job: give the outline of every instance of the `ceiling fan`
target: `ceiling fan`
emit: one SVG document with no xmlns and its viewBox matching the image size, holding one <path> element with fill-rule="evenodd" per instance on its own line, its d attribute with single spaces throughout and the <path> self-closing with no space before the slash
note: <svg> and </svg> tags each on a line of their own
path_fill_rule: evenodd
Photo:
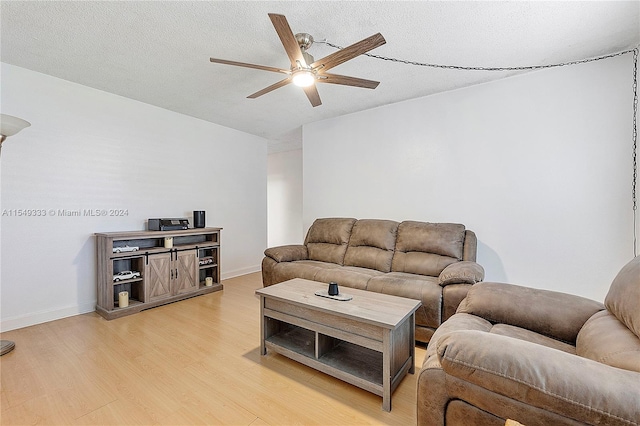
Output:
<svg viewBox="0 0 640 426">
<path fill-rule="evenodd" d="M 251 100 L 291 83 L 302 87 L 313 107 L 321 105 L 321 101 L 315 83 L 327 83 L 375 89 L 380 82 L 370 80 L 328 73 L 330 69 L 386 43 L 382 35 L 378 33 L 318 60 L 314 59 L 307 51 L 314 41 L 311 35 L 304 33 L 299 33 L 294 35 L 284 15 L 274 14 L 268 14 L 291 62 L 291 69 L 284 69 L 214 58 L 210 58 L 210 62 L 244 67 L 286 74 L 286 78 L 278 82 L 248 96 Z"/>
</svg>

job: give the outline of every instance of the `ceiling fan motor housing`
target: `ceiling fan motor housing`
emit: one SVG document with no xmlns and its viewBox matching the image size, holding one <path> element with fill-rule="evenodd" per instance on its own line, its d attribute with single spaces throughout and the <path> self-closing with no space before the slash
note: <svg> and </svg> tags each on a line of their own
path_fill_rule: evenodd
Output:
<svg viewBox="0 0 640 426">
<path fill-rule="evenodd" d="M 303 52 L 308 49 L 312 45 L 314 41 L 313 37 L 310 34 L 306 33 L 297 33 L 296 35 L 295 33 L 295 38 L 298 44 L 302 50 Z"/>
</svg>

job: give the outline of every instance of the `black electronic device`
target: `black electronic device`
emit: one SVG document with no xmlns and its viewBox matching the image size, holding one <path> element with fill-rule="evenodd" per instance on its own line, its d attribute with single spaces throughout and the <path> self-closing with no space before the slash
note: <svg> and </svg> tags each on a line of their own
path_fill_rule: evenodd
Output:
<svg viewBox="0 0 640 426">
<path fill-rule="evenodd" d="M 189 223 L 188 219 L 184 218 L 162 218 L 160 219 L 148 219 L 148 230 L 153 231 L 185 230 L 188 229 Z"/>
<path fill-rule="evenodd" d="M 338 296 L 339 294 L 338 284 L 335 282 L 330 282 L 329 284 L 328 291 L 328 295 L 331 296 Z"/>
<path fill-rule="evenodd" d="M 204 228 L 205 226 L 205 211 L 193 211 L 194 228 Z"/>
</svg>

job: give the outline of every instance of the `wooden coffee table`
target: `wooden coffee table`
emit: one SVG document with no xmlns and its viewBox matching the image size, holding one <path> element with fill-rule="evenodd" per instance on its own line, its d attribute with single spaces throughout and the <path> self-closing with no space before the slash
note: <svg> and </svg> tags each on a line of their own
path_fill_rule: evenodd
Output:
<svg viewBox="0 0 640 426">
<path fill-rule="evenodd" d="M 340 286 L 340 293 L 353 297 L 348 301 L 340 301 L 314 295 L 317 290 L 327 290 L 327 284 L 301 279 L 293 279 L 288 281 L 256 290 L 261 302 L 261 354 L 265 355 L 268 349 L 380 396 L 384 399 L 382 406 L 385 411 L 391 411 L 391 394 L 407 373 L 413 374 L 415 370 L 415 312 L 422 303 L 416 300 L 349 288 Z"/>
</svg>

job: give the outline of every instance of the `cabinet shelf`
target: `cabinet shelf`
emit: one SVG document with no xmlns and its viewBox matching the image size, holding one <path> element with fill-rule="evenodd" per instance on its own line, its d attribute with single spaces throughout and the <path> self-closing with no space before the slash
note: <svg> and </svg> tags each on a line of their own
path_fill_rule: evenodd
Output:
<svg viewBox="0 0 640 426">
<path fill-rule="evenodd" d="M 119 285 L 133 283 L 137 282 L 141 282 L 143 280 L 140 276 L 140 278 L 134 278 L 125 280 L 113 281 L 113 285 Z"/>
<path fill-rule="evenodd" d="M 220 228 L 200 228 L 195 229 L 172 231 L 146 231 L 95 233 L 98 263 L 97 274 L 98 297 L 96 311 L 108 320 L 131 314 L 160 305 L 224 289 L 220 281 Z M 140 277 L 113 282 L 113 276 L 122 271 L 131 271 L 140 272 Z M 118 306 L 117 294 L 121 291 L 129 291 L 129 306 L 122 308 Z M 114 247 L 140 247 L 136 251 L 113 252 Z M 168 237 L 173 237 L 173 248 L 164 248 L 164 240 Z M 200 266 L 198 260 L 203 257 L 209 259 L 212 263 Z M 211 278 L 213 285 L 205 286 L 206 278 Z"/>
<path fill-rule="evenodd" d="M 140 258 L 144 256 L 144 252 L 136 251 L 134 252 L 115 253 L 110 257 L 113 259 L 125 259 Z"/>
<path fill-rule="evenodd" d="M 218 266 L 217 264 L 208 264 L 206 265 L 200 265 L 199 268 L 200 269 L 214 268 Z"/>
<path fill-rule="evenodd" d="M 142 305 L 143 302 L 133 299 L 129 299 L 129 306 L 121 308 L 122 307 L 116 306 L 115 305 L 114 310 L 120 311 L 124 311 L 128 309 L 131 309 L 136 310 L 138 306 L 138 305 Z"/>
<path fill-rule="evenodd" d="M 178 245 L 174 244 L 173 248 L 166 248 L 163 246 L 157 246 L 144 248 L 140 248 L 139 250 L 131 252 L 124 252 L 118 253 L 112 252 L 110 257 L 113 259 L 122 258 L 141 257 L 159 253 L 164 253 L 177 250 L 178 251 L 192 250 L 209 249 L 219 247 L 218 243 L 214 244 L 182 244 Z"/>
<path fill-rule="evenodd" d="M 213 285 L 211 286 L 206 286 L 205 281 L 200 281 L 199 283 L 199 287 L 201 290 L 205 290 L 214 289 L 211 291 L 214 291 L 216 289 L 222 289 L 222 284 L 218 283 L 213 283 Z"/>
<path fill-rule="evenodd" d="M 188 236 L 205 235 L 216 239 L 211 239 L 211 241 L 219 242 L 219 232 L 222 228 L 207 227 L 205 228 L 195 228 L 183 230 L 165 231 L 132 231 L 96 233 L 96 237 L 104 237 L 119 241 L 124 241 L 139 240 L 153 238 L 158 238 Z M 215 233 L 218 235 L 211 235 Z"/>
</svg>

